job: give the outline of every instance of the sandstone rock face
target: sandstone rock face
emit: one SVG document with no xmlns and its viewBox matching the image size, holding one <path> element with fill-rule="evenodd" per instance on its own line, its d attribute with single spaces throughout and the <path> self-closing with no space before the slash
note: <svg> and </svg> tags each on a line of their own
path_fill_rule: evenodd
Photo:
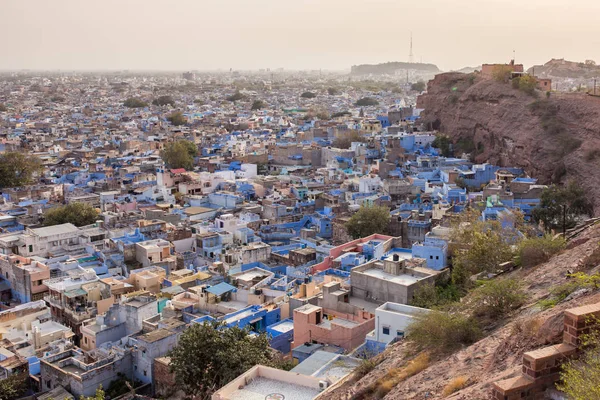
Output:
<svg viewBox="0 0 600 400">
<path fill-rule="evenodd" d="M 427 92 L 418 98 L 418 107 L 426 109 L 421 115 L 427 128 L 436 129 L 450 137 L 454 143 L 468 143 L 475 162 L 489 162 L 504 166 L 522 167 L 542 184 L 565 182 L 574 179 L 587 188 L 593 197 L 596 213 L 600 213 L 600 174 L 598 170 L 600 163 L 600 98 L 582 94 L 551 93 L 548 98 L 544 92 L 537 92 L 535 97 L 513 88 L 511 84 L 487 80 L 473 74 L 446 73 L 438 75 L 428 83 Z"/>
</svg>

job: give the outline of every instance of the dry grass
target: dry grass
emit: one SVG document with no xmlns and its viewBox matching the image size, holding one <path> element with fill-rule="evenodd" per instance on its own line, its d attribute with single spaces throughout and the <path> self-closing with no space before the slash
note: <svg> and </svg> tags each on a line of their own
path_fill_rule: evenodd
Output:
<svg viewBox="0 0 600 400">
<path fill-rule="evenodd" d="M 524 336 L 529 337 L 536 338 L 543 323 L 543 319 L 539 317 L 530 317 L 532 318 L 519 319 L 515 322 L 512 328 L 513 334 L 517 335 L 521 334 Z"/>
<path fill-rule="evenodd" d="M 468 377 L 462 376 L 458 376 L 460 377 L 455 378 L 446 385 L 443 391 L 443 396 L 446 397 L 462 389 L 467 386 L 468 381 Z"/>
<path fill-rule="evenodd" d="M 429 354 L 425 353 L 421 353 L 407 364 L 404 368 L 395 368 L 390 370 L 381 378 L 377 380 L 369 391 L 374 392 L 374 397 L 380 399 L 384 397 L 400 382 L 426 369 L 429 365 Z"/>
</svg>

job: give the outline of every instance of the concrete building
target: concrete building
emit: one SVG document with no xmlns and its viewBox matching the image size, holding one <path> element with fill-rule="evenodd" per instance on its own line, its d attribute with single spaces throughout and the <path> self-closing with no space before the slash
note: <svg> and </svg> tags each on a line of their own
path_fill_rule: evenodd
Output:
<svg viewBox="0 0 600 400">
<path fill-rule="evenodd" d="M 86 351 L 92 350 L 106 343 L 115 342 L 125 337 L 142 331 L 143 325 L 143 321 L 152 317 L 158 315 L 158 304 L 155 296 L 144 295 L 140 295 L 129 298 L 125 298 L 122 303 L 113 304 L 104 314 L 98 315 L 95 318 L 85 322 L 81 328 L 81 332 L 82 338 L 80 347 Z"/>
<path fill-rule="evenodd" d="M 140 242 L 135 244 L 136 250 L 136 260 L 141 263 L 145 267 L 161 263 L 172 262 L 174 268 L 176 265 L 176 259 L 170 255 L 172 250 L 173 245 L 169 242 L 162 239 L 156 239 Z"/>
<path fill-rule="evenodd" d="M 177 344 L 180 333 L 161 328 L 156 330 L 131 338 L 131 343 L 137 347 L 133 355 L 133 377 L 145 384 L 152 383 L 153 371 L 153 360 L 166 355 Z"/>
<path fill-rule="evenodd" d="M 10 282 L 11 291 L 12 297 L 21 303 L 26 303 L 32 301 L 42 300 L 48 289 L 42 282 L 50 278 L 50 271 L 49 267 L 40 261 L 29 258 L 16 255 L 0 255 L 0 272 L 3 278 Z"/>
<path fill-rule="evenodd" d="M 42 391 L 48 391 L 60 386 L 67 388 L 77 399 L 81 396 L 93 396 L 99 385 L 108 388 L 111 382 L 118 379 L 120 374 L 129 379 L 132 379 L 132 356 L 130 348 L 114 347 L 109 350 L 103 350 L 99 349 L 92 353 L 85 353 L 78 349 L 71 349 L 44 357 L 40 361 Z"/>
<path fill-rule="evenodd" d="M 423 259 L 415 259 L 411 260 L 401 259 L 398 254 L 394 253 L 381 260 L 373 260 L 351 270 L 352 295 L 359 298 L 379 303 L 392 302 L 403 304 L 408 304 L 412 298 L 413 294 L 417 287 L 426 283 L 433 283 L 436 277 L 440 272 L 425 267 Z"/>
<path fill-rule="evenodd" d="M 428 309 L 420 308 L 397 303 L 387 302 L 382 305 L 375 310 L 375 329 L 368 334 L 366 338 L 366 348 L 367 354 L 377 354 L 384 350 L 386 346 L 400 339 L 404 338 L 406 330 L 411 323 L 420 316 L 421 316 L 431 311 Z"/>
</svg>

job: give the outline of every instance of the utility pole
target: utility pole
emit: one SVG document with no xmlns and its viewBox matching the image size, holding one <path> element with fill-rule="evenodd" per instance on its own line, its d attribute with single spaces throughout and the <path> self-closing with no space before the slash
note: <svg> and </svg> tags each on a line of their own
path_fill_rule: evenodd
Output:
<svg viewBox="0 0 600 400">
<path fill-rule="evenodd" d="M 594 85 L 593 94 L 595 97 L 596 93 L 596 80 L 598 79 L 594 78 Z"/>
<path fill-rule="evenodd" d="M 410 46 L 409 59 L 409 63 L 413 63 L 413 57 L 414 59 L 413 52 L 413 43 L 412 36 L 412 32 L 411 30 L 410 41 Z"/>
</svg>

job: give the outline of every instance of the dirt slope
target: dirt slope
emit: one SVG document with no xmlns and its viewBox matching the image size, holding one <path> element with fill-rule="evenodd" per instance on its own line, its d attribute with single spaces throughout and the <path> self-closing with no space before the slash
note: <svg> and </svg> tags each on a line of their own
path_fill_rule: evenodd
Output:
<svg viewBox="0 0 600 400">
<path fill-rule="evenodd" d="M 518 270 L 508 274 L 523 281 L 528 293 L 528 303 L 488 336 L 474 344 L 457 352 L 450 356 L 435 360 L 423 371 L 397 385 L 385 398 L 397 400 L 406 399 L 441 399 L 444 387 L 454 378 L 460 376 L 469 377 L 469 386 L 447 398 L 466 400 L 489 399 L 492 382 L 517 375 L 520 371 L 523 353 L 549 344 L 561 342 L 562 338 L 563 314 L 565 309 L 600 302 L 600 293 L 587 293 L 573 299 L 565 301 L 550 309 L 543 311 L 535 304 L 548 295 L 551 289 L 567 281 L 566 273 L 585 269 L 587 273 L 597 272 L 599 268 L 595 266 L 598 253 L 591 254 L 600 247 L 600 225 L 595 225 L 580 233 L 576 239 L 572 240 L 568 248 L 547 262 L 529 270 Z M 331 399 L 352 399 L 354 394 L 364 387 L 383 375 L 391 368 L 400 367 L 407 362 L 408 343 L 399 343 L 386 351 L 382 356 L 384 360 L 377 368 L 357 382 L 347 381 L 324 398 Z"/>
<path fill-rule="evenodd" d="M 438 75 L 428 83 L 428 91 L 418 98 L 418 107 L 426 109 L 421 115 L 427 127 L 436 129 L 450 136 L 455 143 L 460 141 L 473 149 L 475 161 L 495 163 L 504 166 L 524 167 L 531 176 L 539 178 L 541 184 L 575 179 L 588 188 L 594 196 L 596 209 L 600 211 L 600 175 L 596 171 L 600 164 L 600 97 L 594 97 L 583 94 L 552 94 L 547 99 L 545 93 L 539 92 L 537 98 L 515 89 L 508 83 L 499 83 L 493 80 L 485 80 L 461 73 L 448 73 Z M 540 107 L 534 112 L 531 104 L 537 101 Z"/>
</svg>

